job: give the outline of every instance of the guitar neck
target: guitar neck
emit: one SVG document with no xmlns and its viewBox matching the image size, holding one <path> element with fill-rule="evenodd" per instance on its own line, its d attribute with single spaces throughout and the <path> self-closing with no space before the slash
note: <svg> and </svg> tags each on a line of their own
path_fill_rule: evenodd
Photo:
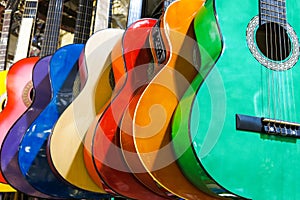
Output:
<svg viewBox="0 0 300 200">
<path fill-rule="evenodd" d="M 60 28 L 62 17 L 63 0 L 50 0 L 48 8 L 46 24 L 45 26 L 44 39 L 42 44 L 40 56 L 42 57 L 53 54 L 57 49 L 58 47 L 59 36 L 60 32 Z"/>
<path fill-rule="evenodd" d="M 264 24 L 273 22 L 274 23 L 280 24 L 284 26 L 285 27 L 287 23 L 286 18 L 286 4 L 285 0 L 260 0 L 260 21 L 261 25 Z"/>
<path fill-rule="evenodd" d="M 11 9 L 6 9 L 4 13 L 4 18 L 2 28 L 2 30 L 0 42 L 0 71 L 2 71 L 6 69 L 6 65 L 7 51 L 9 35 L 9 32 L 11 23 L 11 19 L 12 11 Z"/>
<path fill-rule="evenodd" d="M 106 29 L 106 28 L 110 27 L 111 14 L 111 10 L 112 0 L 104 0 L 106 1 L 101 0 L 97 0 L 97 7 L 95 17 L 95 23 L 94 32 L 96 32 L 100 30 Z"/>
<path fill-rule="evenodd" d="M 31 40 L 33 33 L 33 32 L 35 25 L 35 21 L 37 13 L 38 4 L 38 0 L 27 0 L 25 3 L 25 7 L 23 15 L 20 29 L 19 34 L 16 51 L 15 53 L 14 62 L 27 57 L 31 44 Z"/>
<path fill-rule="evenodd" d="M 7 60 L 9 41 L 10 31 L 12 15 L 14 13 L 18 6 L 19 2 L 19 0 L 8 0 L 7 3 L 6 9 L 4 12 L 4 17 L 3 21 L 2 28 L 0 43 L 0 71 L 6 70 L 7 66 Z"/>
<path fill-rule="evenodd" d="M 142 12 L 143 0 L 130 0 L 128 15 L 127 23 L 127 27 L 131 25 L 132 23 L 141 18 L 142 14 Z"/>
<path fill-rule="evenodd" d="M 79 5 L 77 17 L 76 22 L 74 37 L 74 43 L 80 43 L 85 44 L 87 40 L 88 40 L 90 36 L 90 32 L 92 15 L 93 4 L 93 0 L 80 0 Z"/>
</svg>

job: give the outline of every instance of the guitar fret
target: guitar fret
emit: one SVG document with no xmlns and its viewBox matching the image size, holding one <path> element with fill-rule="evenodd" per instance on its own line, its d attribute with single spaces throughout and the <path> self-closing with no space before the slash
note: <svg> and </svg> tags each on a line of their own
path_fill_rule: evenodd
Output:
<svg viewBox="0 0 300 200">
<path fill-rule="evenodd" d="M 44 40 L 42 44 L 42 49 L 40 53 L 41 57 L 52 54 L 55 52 L 58 46 L 58 42 L 60 27 L 60 23 L 62 16 L 62 14 L 63 0 L 50 0 L 48 7 L 47 19 L 46 23 Z"/>
<path fill-rule="evenodd" d="M 285 0 L 261 0 L 260 3 L 260 20 L 261 24 L 273 22 L 273 23 L 277 23 L 284 26 L 285 27 L 287 22 L 286 17 Z"/>
<path fill-rule="evenodd" d="M 75 29 L 74 38 L 73 42 L 76 43 L 86 43 L 90 35 L 90 31 L 91 25 L 93 0 L 80 0 L 79 5 L 78 12 Z"/>
<path fill-rule="evenodd" d="M 266 5 L 262 5 L 261 8 L 261 10 L 271 11 L 270 10 L 273 12 L 285 14 L 286 12 L 284 8 L 276 7 L 275 7 L 271 9 Z"/>
<path fill-rule="evenodd" d="M 274 22 L 281 25 L 286 26 L 286 20 L 284 19 L 275 18 L 271 16 L 265 16 L 265 14 L 262 18 L 262 22 L 266 23 L 269 22 Z"/>
<path fill-rule="evenodd" d="M 274 0 L 272 1 L 261 0 L 261 4 L 263 4 L 273 7 L 278 7 L 285 8 L 286 4 L 285 6 L 285 1 L 276 1 L 274 4 Z"/>
<path fill-rule="evenodd" d="M 260 14 L 267 16 L 269 16 L 273 18 L 281 19 L 285 20 L 286 19 L 286 15 L 281 13 L 276 14 L 278 15 L 273 15 L 275 14 L 271 12 L 266 10 L 262 10 L 262 13 Z"/>
<path fill-rule="evenodd" d="M 13 7 L 12 9 L 6 9 L 4 13 L 4 16 L 2 28 L 2 32 L 0 42 L 0 62 L 1 60 L 0 66 L 0 70 L 5 70 L 6 68 L 6 64 L 7 50 L 9 39 L 8 41 L 9 35 L 10 24 L 11 22 L 12 11 Z"/>
</svg>

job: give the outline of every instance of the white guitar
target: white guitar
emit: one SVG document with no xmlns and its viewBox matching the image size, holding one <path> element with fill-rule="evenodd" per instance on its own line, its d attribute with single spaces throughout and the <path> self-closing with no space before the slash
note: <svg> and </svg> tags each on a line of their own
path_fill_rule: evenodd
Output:
<svg viewBox="0 0 300 200">
<path fill-rule="evenodd" d="M 110 1 L 103 1 L 98 2 L 96 23 L 95 30 L 96 32 L 88 39 L 79 62 L 80 77 L 84 79 L 80 93 L 61 115 L 53 129 L 48 141 L 48 152 L 50 152 L 52 165 L 53 165 L 62 178 L 73 185 L 91 192 L 105 193 L 104 189 L 101 185 L 97 185 L 88 173 L 84 164 L 83 155 L 83 139 L 90 122 L 94 119 L 97 112 L 111 95 L 112 89 L 110 88 L 108 79 L 110 70 L 106 68 L 107 62 L 110 58 L 110 54 L 117 41 L 120 39 L 124 31 L 120 29 L 107 29 L 109 25 Z M 101 100 L 96 103 L 96 94 L 101 96 Z M 100 95 L 97 91 L 101 91 Z M 76 125 L 81 124 L 80 127 Z"/>
</svg>

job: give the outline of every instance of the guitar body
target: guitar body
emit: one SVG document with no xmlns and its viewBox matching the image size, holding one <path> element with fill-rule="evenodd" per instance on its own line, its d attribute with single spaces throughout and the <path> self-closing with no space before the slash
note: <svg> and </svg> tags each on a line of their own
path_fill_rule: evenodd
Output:
<svg viewBox="0 0 300 200">
<path fill-rule="evenodd" d="M 90 176 L 97 185 L 101 187 L 105 186 L 104 190 L 108 193 L 121 196 L 122 195 L 118 194 L 105 184 L 102 179 L 98 174 L 95 166 L 93 162 L 92 148 L 94 133 L 94 131 L 101 116 L 103 112 L 110 103 L 110 100 L 115 93 L 112 91 L 117 91 L 121 88 L 117 88 L 115 83 L 119 83 L 117 85 L 122 85 L 123 81 L 123 75 L 125 74 L 125 70 L 123 65 L 122 46 L 122 38 L 124 30 L 121 37 L 120 35 L 118 39 L 115 44 L 115 45 L 111 50 L 110 54 L 110 58 L 108 59 L 108 63 L 106 63 L 107 67 L 104 74 L 101 75 L 104 80 L 104 84 L 99 85 L 97 90 L 101 91 L 105 91 L 109 88 L 111 94 L 108 101 L 100 108 L 92 122 L 88 124 L 88 128 L 84 136 L 83 147 L 84 163 Z M 102 100 L 97 98 L 95 100 L 95 105 Z"/>
<path fill-rule="evenodd" d="M 72 45 L 68 45 L 59 49 L 52 56 L 50 63 L 50 78 L 52 97 L 50 102 L 29 127 L 24 135 L 20 145 L 18 159 L 20 168 L 27 181 L 38 190 L 49 195 L 61 198 L 87 198 L 89 197 L 94 198 L 101 196 L 101 195 L 88 192 L 66 183 L 53 171 L 51 169 L 48 163 L 46 151 L 47 139 L 55 122 L 56 122 L 59 116 L 70 103 L 73 97 L 73 88 L 74 82 L 78 69 L 77 62 L 84 45 L 82 44 L 76 44 Z"/>
<path fill-rule="evenodd" d="M 197 170 L 201 170 L 203 176 L 197 180 L 205 183 L 219 185 L 224 189 L 212 190 L 216 193 L 229 192 L 249 199 L 298 199 L 300 195 L 298 189 L 300 175 L 295 168 L 299 163 L 299 142 L 296 135 L 288 136 L 284 133 L 293 134 L 292 130 L 297 132 L 300 119 L 297 114 L 298 110 L 295 106 L 300 101 L 300 97 L 297 90 L 293 89 L 300 84 L 299 75 L 299 44 L 298 39 L 300 31 L 299 22 L 300 16 L 293 11 L 299 9 L 300 3 L 296 1 L 286 1 L 288 29 L 286 43 L 290 42 L 290 49 L 289 56 L 285 58 L 281 57 L 277 60 L 258 50 L 260 39 L 254 38 L 261 28 L 258 24 L 259 4 L 252 1 L 244 1 L 243 6 L 236 10 L 239 18 L 234 20 L 229 19 L 228 10 L 237 5 L 238 1 L 227 2 L 215 1 L 207 1 L 207 5 L 213 5 L 208 8 L 214 9 L 219 18 L 209 22 L 213 24 L 218 23 L 225 43 L 222 53 L 211 71 L 202 83 L 193 102 L 189 119 L 190 137 L 193 141 L 192 146 L 194 154 L 198 160 Z M 285 55 L 281 50 L 285 48 L 283 43 L 275 43 L 281 52 L 281 56 Z M 278 34 L 279 38 L 284 36 L 274 30 L 273 34 Z M 270 28 L 279 27 L 275 22 Z M 279 2 L 273 1 L 275 8 Z"/>
<path fill-rule="evenodd" d="M 105 29 L 94 34 L 90 37 L 85 46 L 82 56 L 82 60 L 79 64 L 80 72 L 82 79 L 86 81 L 82 89 L 79 94 L 74 100 L 66 109 L 59 118 L 53 129 L 52 133 L 48 140 L 48 149 L 51 160 L 50 164 L 56 169 L 57 173 L 67 181 L 72 184 L 89 191 L 105 193 L 102 183 L 97 184 L 93 181 L 84 164 L 83 155 L 83 142 L 87 129 L 92 122 L 99 111 L 109 99 L 112 93 L 112 89 L 109 83 L 109 75 L 111 68 L 109 65 L 110 59 L 110 54 L 117 41 L 122 37 L 124 31 L 120 29 Z"/>
<path fill-rule="evenodd" d="M 142 163 L 135 148 L 133 134 L 133 130 L 132 123 L 135 109 L 139 99 L 143 91 L 143 88 L 140 88 L 135 94 L 126 108 L 122 117 L 120 124 L 120 140 L 122 152 L 125 160 L 127 164 L 131 171 L 139 181 L 154 192 L 162 196 L 165 196 L 165 198 L 169 199 L 173 198 L 174 199 L 177 197 L 162 187 L 161 188 L 150 175 L 145 168 Z"/>
<path fill-rule="evenodd" d="M 176 198 L 176 196 L 172 194 L 157 184 L 153 178 L 149 175 L 147 171 L 142 164 L 136 151 L 134 143 L 132 126 L 133 120 L 133 116 L 135 108 L 140 96 L 147 85 L 153 77 L 160 70 L 164 63 L 154 64 L 152 59 L 155 59 L 157 54 L 156 53 L 162 50 L 165 50 L 166 54 L 164 55 L 165 59 L 169 56 L 168 46 L 163 47 L 159 45 L 161 41 L 158 36 L 162 24 L 160 20 L 156 20 L 155 25 L 153 21 L 151 29 L 148 36 L 147 35 L 148 40 L 146 44 L 139 54 L 136 54 L 136 60 L 131 60 L 130 54 L 125 55 L 125 59 L 127 64 L 137 68 L 131 71 L 127 75 L 127 92 L 126 89 L 126 85 L 117 98 L 122 98 L 127 101 L 126 107 L 123 112 L 122 117 L 119 123 L 119 131 L 116 135 L 120 134 L 120 143 L 121 151 L 125 161 L 131 172 L 139 181 L 151 190 L 157 194 L 166 198 Z M 149 61 L 149 64 L 145 63 Z"/>
<path fill-rule="evenodd" d="M 153 79 L 145 89 L 138 100 L 133 117 L 133 137 L 136 150 L 143 165 L 147 171 L 158 184 L 179 197 L 186 199 L 213 199 L 213 197 L 207 195 L 199 190 L 186 179 L 176 162 L 176 158 L 171 145 L 170 126 L 171 118 L 179 100 L 194 78 L 197 73 L 196 66 L 200 63 L 197 59 L 192 59 L 193 55 L 197 58 L 199 54 L 197 50 L 198 46 L 195 41 L 193 21 L 198 11 L 203 5 L 203 1 L 190 1 L 183 0 L 173 2 L 166 10 L 164 18 L 164 27 L 168 27 L 168 32 L 163 32 L 166 36 L 170 44 L 170 57 L 165 65 Z"/>
<path fill-rule="evenodd" d="M 158 195 L 145 186 L 134 177 L 127 165 L 123 157 L 120 147 L 118 129 L 118 125 L 121 119 L 124 110 L 135 90 L 140 87 L 140 80 L 147 80 L 147 71 L 142 69 L 146 67 L 142 65 L 149 63 L 151 60 L 144 59 L 142 62 L 138 60 L 138 56 L 143 53 L 144 47 L 149 35 L 149 32 L 156 22 L 156 20 L 148 19 L 144 19 L 133 22 L 133 24 L 129 26 L 124 34 L 122 42 L 123 54 L 123 61 L 122 65 L 126 72 L 122 77 L 121 86 L 119 81 L 116 85 L 117 91 L 108 105 L 101 115 L 95 128 L 95 132 L 92 143 L 92 151 L 93 161 L 97 172 L 105 184 L 106 184 L 117 193 L 129 198 L 138 199 L 164 199 L 164 197 Z M 139 79 L 134 79 L 134 75 Z"/>
<path fill-rule="evenodd" d="M 1 146 L 3 147 L 5 141 L 5 137 L 8 137 L 9 132 L 11 128 L 14 124 L 28 108 L 32 101 L 32 71 L 39 58 L 37 57 L 32 57 L 23 59 L 15 63 L 9 70 L 7 76 L 7 101 L 5 109 L 0 113 Z M 26 181 L 22 175 L 17 172 L 13 174 L 14 178 L 18 180 L 20 184 L 13 185 L 12 181 L 12 186 L 19 191 L 26 193 L 30 195 L 39 197 L 44 198 L 49 198 L 49 196 L 39 192 L 35 189 Z M 6 175 L 6 164 L 1 162 L 1 170 L 4 174 L 2 175 L 9 184 L 11 181 Z M 1 155 L 1 160 L 7 158 L 6 155 Z M 12 167 L 17 167 L 16 165 Z M 1 151 L 3 150 L 1 147 Z"/>
<path fill-rule="evenodd" d="M 9 130 L 2 144 L 1 151 L 1 169 L 7 182 L 18 190 L 29 195 L 41 197 L 46 197 L 40 194 L 27 182 L 19 168 L 18 157 L 19 146 L 25 133 L 27 129 L 33 121 L 38 115 L 46 106 L 49 103 L 51 95 L 49 76 L 48 71 L 48 67 L 50 60 L 51 56 L 47 56 L 37 61 L 33 69 L 32 74 L 32 78 L 34 93 L 34 97 L 32 102 L 25 112 L 16 120 Z M 30 61 L 32 59 L 28 58 L 26 60 Z M 29 70 L 27 73 L 31 74 Z"/>
</svg>

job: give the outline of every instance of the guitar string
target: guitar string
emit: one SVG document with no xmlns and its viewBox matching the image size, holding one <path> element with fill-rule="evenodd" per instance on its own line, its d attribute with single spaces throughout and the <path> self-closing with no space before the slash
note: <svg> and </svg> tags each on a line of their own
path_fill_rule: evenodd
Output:
<svg viewBox="0 0 300 200">
<path fill-rule="evenodd" d="M 50 41 L 51 52 L 48 52 L 48 54 L 53 54 L 57 48 L 57 44 L 59 39 L 58 40 L 58 36 L 60 29 L 59 31 L 60 25 L 60 15 L 62 4 L 62 0 L 60 0 L 55 2 L 52 0 L 51 2 L 50 0 L 51 6 L 51 10 L 52 12 L 50 13 L 53 20 L 52 21 L 52 30 L 54 30 L 53 35 L 50 36 L 51 40 Z"/>
<path fill-rule="evenodd" d="M 272 74 L 272 70 L 267 69 L 263 68 L 265 72 L 266 69 L 267 75 L 266 79 L 267 77 L 268 97 L 267 95 L 268 107 L 268 118 L 271 119 L 271 97 L 271 83 L 272 77 L 271 79 Z M 264 18 L 266 18 L 264 22 L 265 23 L 266 23 L 265 35 L 266 35 L 265 41 L 266 45 L 266 53 L 267 57 L 269 56 L 269 52 L 268 32 L 269 24 L 267 22 L 267 17 Z M 267 3 L 265 7 L 268 9 L 266 10 L 270 10 L 270 2 L 267 1 Z M 264 83 L 263 86 L 264 88 Z M 262 23 L 261 25 L 263 25 Z M 262 65 L 261 67 L 263 67 Z"/>
<path fill-rule="evenodd" d="M 284 110 L 285 118 L 283 119 L 292 120 L 291 115 L 290 108 L 291 110 L 291 99 L 288 97 L 291 96 L 290 85 L 290 81 L 292 77 L 291 75 L 292 71 L 293 70 L 283 70 L 285 71 L 281 73 L 284 73 L 284 80 L 282 83 L 282 88 L 283 86 L 284 90 L 282 90 L 282 95 L 284 99 Z M 287 29 L 287 23 L 285 5 L 285 1 L 279 1 L 278 2 L 278 9 L 281 8 L 283 9 L 282 12 L 282 18 L 284 18 L 284 27 L 280 26 L 281 29 L 284 34 Z M 286 59 L 287 53 L 289 52 L 289 48 L 287 49 L 286 50 L 286 45 L 287 43 L 285 35 L 281 35 L 283 36 L 283 43 L 282 45 L 281 43 L 281 48 L 283 44 L 284 50 L 283 48 L 284 56 L 284 58 L 281 58 L 281 60 Z M 280 17 L 279 13 L 281 13 L 281 12 L 278 12 L 278 18 L 280 18 Z M 281 2 L 282 5 L 279 5 L 279 2 Z M 281 6 L 284 5 L 283 7 Z"/>
<path fill-rule="evenodd" d="M 277 108 L 280 101 L 280 95 L 277 94 L 278 90 L 278 79 L 279 81 L 278 74 L 278 70 L 271 70 L 272 72 L 272 83 L 271 88 L 272 86 L 273 93 L 271 96 L 273 103 L 273 118 L 276 119 L 280 116 L 278 116 L 279 111 L 278 108 Z M 274 23 L 270 14 L 268 25 L 269 23 L 270 29 L 270 53 L 271 53 L 270 57 L 273 59 L 275 59 L 277 51 L 277 45 L 275 39 L 276 33 L 274 33 L 275 31 L 275 21 Z M 272 5 L 274 5 L 274 1 L 277 1 L 275 0 L 271 0 L 270 3 L 269 12 L 272 13 Z M 276 45 L 273 45 L 274 44 Z"/>
<path fill-rule="evenodd" d="M 290 113 L 290 120 L 292 120 L 296 122 L 297 122 L 297 114 L 296 110 L 295 93 L 294 94 L 295 89 L 294 88 L 293 69 L 290 69 L 289 72 L 290 73 L 289 78 L 290 76 L 289 83 L 290 87 L 289 87 L 291 91 L 290 90 L 291 96 L 289 93 L 288 97 L 289 95 L 288 99 L 292 101 L 292 102 L 289 109 L 293 111 L 288 112 Z M 288 41 L 288 49 L 292 50 L 291 51 L 291 53 L 293 53 L 293 49 L 292 49 L 293 44 L 291 43 L 293 42 L 292 40 L 290 44 Z M 286 1 L 284 0 L 284 4 L 286 8 Z M 287 17 L 286 15 L 286 19 L 287 21 Z M 290 46 L 291 44 L 292 46 Z"/>
<path fill-rule="evenodd" d="M 291 108 L 294 112 L 290 112 L 294 115 L 292 115 L 295 122 L 299 122 L 297 121 L 298 117 L 296 106 L 295 94 L 294 90 L 295 92 L 295 86 L 294 82 L 295 83 L 293 78 L 294 77 L 293 74 L 293 70 L 291 70 L 291 76 L 289 77 L 292 77 L 291 80 L 291 90 L 292 98 L 293 102 Z M 292 49 L 293 44 L 291 44 L 295 41 L 291 41 L 291 43 L 288 43 L 288 48 L 291 49 L 291 53 L 293 53 L 293 47 Z M 298 48 L 299 48 L 299 46 L 295 47 Z M 285 2 L 286 4 L 286 1 Z M 293 16 L 294 18 L 294 15 Z"/>
<path fill-rule="evenodd" d="M 274 33 L 275 35 L 273 39 L 274 39 L 275 47 L 275 56 L 274 56 L 276 64 L 278 68 L 274 72 L 276 76 L 275 85 L 275 89 L 278 93 L 275 93 L 275 98 L 277 97 L 275 106 L 277 118 L 279 120 L 284 118 L 281 105 L 285 101 L 281 99 L 281 93 L 283 92 L 283 88 L 285 88 L 281 86 L 283 85 L 282 78 L 282 70 L 279 68 L 281 64 L 283 58 L 282 53 L 283 48 L 282 47 L 281 40 L 282 40 L 280 31 L 281 27 L 280 19 L 279 14 L 276 9 L 280 8 L 279 7 L 278 0 L 274 0 L 272 12 L 276 13 L 274 17 L 273 16 L 271 12 L 272 19 L 273 17 L 274 19 L 273 26 Z M 276 39 L 278 36 L 279 42 Z M 278 19 L 275 18 L 277 17 Z"/>
</svg>

